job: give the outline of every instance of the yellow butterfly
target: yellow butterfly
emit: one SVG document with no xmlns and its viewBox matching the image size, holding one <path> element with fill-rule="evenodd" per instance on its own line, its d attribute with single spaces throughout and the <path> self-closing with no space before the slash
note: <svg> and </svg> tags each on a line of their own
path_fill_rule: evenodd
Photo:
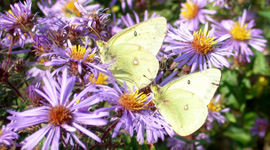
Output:
<svg viewBox="0 0 270 150">
<path fill-rule="evenodd" d="M 110 70 L 117 82 L 122 86 L 124 81 L 129 89 L 133 89 L 133 86 L 138 89 L 142 88 L 146 86 L 153 81 L 156 76 L 159 69 L 159 63 L 156 57 L 160 49 L 166 34 L 167 25 L 165 17 L 156 17 L 127 28 L 113 36 L 108 42 L 100 41 L 96 42 L 100 50 L 100 55 L 102 63 L 107 63 L 114 62 Z"/>
<path fill-rule="evenodd" d="M 212 98 L 219 85 L 221 78 L 221 71 L 217 69 L 208 69 L 203 71 L 187 75 L 174 80 L 159 89 L 157 86 L 152 86 L 151 88 L 154 95 L 154 102 L 158 110 L 165 120 L 171 127 L 175 132 L 182 136 L 186 136 L 191 134 L 200 128 L 204 123 L 206 119 L 208 114 L 208 110 L 207 106 Z"/>
</svg>

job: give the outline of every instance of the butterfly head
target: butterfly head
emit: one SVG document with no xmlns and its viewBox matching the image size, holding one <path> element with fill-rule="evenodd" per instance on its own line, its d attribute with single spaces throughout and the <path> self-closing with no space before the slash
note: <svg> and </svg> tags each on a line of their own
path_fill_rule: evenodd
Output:
<svg viewBox="0 0 270 150">
<path fill-rule="evenodd" d="M 99 40 L 95 42 L 97 43 L 96 44 L 99 49 L 99 52 L 102 62 L 104 62 L 105 58 L 107 52 L 109 47 L 107 47 L 107 43 L 105 41 Z"/>
<path fill-rule="evenodd" d="M 101 53 L 103 51 L 106 46 L 106 42 L 101 40 L 97 40 L 96 43 Z"/>
<path fill-rule="evenodd" d="M 154 95 L 158 95 L 159 92 L 160 94 L 160 89 L 162 88 L 157 85 L 153 85 L 149 87 L 151 88 L 151 90 Z"/>
</svg>

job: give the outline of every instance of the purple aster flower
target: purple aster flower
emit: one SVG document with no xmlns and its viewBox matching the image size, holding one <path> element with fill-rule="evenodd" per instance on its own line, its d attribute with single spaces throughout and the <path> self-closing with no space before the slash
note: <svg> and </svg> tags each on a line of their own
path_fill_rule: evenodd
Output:
<svg viewBox="0 0 270 150">
<path fill-rule="evenodd" d="M 89 72 L 93 74 L 95 78 L 97 78 L 99 73 L 99 71 L 105 73 L 107 73 L 107 66 L 102 64 L 100 64 L 100 60 L 98 56 L 96 54 L 96 48 L 91 49 L 91 48 L 87 46 L 88 42 L 88 39 L 87 39 L 84 47 L 80 45 L 78 45 L 72 46 L 71 42 L 69 40 L 68 43 L 68 47 L 64 50 L 61 48 L 56 48 L 52 50 L 54 51 L 41 55 L 44 56 L 55 56 L 53 57 L 49 57 L 51 58 L 48 62 L 44 62 L 45 66 L 57 66 L 61 65 L 60 67 L 55 70 L 55 72 L 59 72 L 61 70 L 65 68 L 68 68 L 72 73 L 76 75 L 80 74 L 84 74 L 87 72 Z"/>
<path fill-rule="evenodd" d="M 140 141 L 141 144 L 143 144 L 145 132 L 146 134 L 146 138 L 147 142 L 152 143 L 156 142 L 160 138 L 164 140 L 165 135 L 173 136 L 174 132 L 158 112 L 154 111 L 153 105 L 155 105 L 150 101 L 152 97 L 138 91 L 139 90 L 128 91 L 125 84 L 124 89 L 120 89 L 115 83 L 113 88 L 102 86 L 98 86 L 104 88 L 103 98 L 113 105 L 113 106 L 106 108 L 102 108 L 105 110 L 114 110 L 122 117 L 118 118 L 113 118 L 112 121 L 118 121 L 114 129 L 112 136 L 113 138 L 120 133 L 120 129 L 124 129 L 129 132 L 129 136 L 133 136 L 134 129 L 137 133 L 137 141 Z"/>
<path fill-rule="evenodd" d="M 26 40 L 29 35 L 27 34 L 25 34 L 33 28 L 34 24 L 35 14 L 34 16 L 31 12 L 31 8 L 32 4 L 31 0 L 26 0 L 24 3 L 20 2 L 13 5 L 10 5 L 11 9 L 11 10 L 5 12 L 5 14 L 4 14 L 0 12 L 0 30 L 4 30 L 4 31 L 8 32 L 14 36 L 18 36 L 21 42 L 20 41 L 20 46 L 23 47 L 24 45 L 24 40 Z"/>
<path fill-rule="evenodd" d="M 47 36 L 46 36 L 42 34 L 36 34 L 34 37 L 33 47 L 35 48 L 36 56 L 39 56 L 43 54 L 44 53 L 49 52 L 52 47 L 53 47 L 53 43 L 52 40 L 48 39 Z"/>
<path fill-rule="evenodd" d="M 220 124 L 224 124 L 226 120 L 226 119 L 223 115 L 223 113 L 229 112 L 230 110 L 230 108 L 225 108 L 223 109 L 221 104 L 220 101 L 221 94 L 219 94 L 214 98 L 212 99 L 208 105 L 209 113 L 207 118 L 208 122 L 206 123 L 207 129 L 208 129 L 212 128 L 212 124 L 215 120 Z"/>
<path fill-rule="evenodd" d="M 132 11 L 132 6 L 133 0 L 121 0 L 121 4 L 123 12 L 125 12 L 126 4 L 126 2 L 128 6 Z M 116 0 L 112 0 L 110 4 L 110 8 L 111 7 L 118 1 Z"/>
<path fill-rule="evenodd" d="M 8 127 L 2 126 L 2 129 L 0 131 L 0 147 L 11 146 L 12 146 L 12 143 L 19 138 L 18 134 L 13 131 L 12 130 L 12 129 Z"/>
<path fill-rule="evenodd" d="M 210 18 L 207 14 L 211 14 L 212 15 L 216 13 L 216 11 L 211 10 L 203 9 L 207 4 L 208 3 L 207 0 L 187 0 L 187 2 L 181 4 L 182 7 L 180 16 L 180 20 L 176 21 L 174 25 L 178 25 L 182 23 L 187 23 L 187 25 L 186 27 L 193 31 L 196 30 L 198 30 L 199 24 L 200 23 L 205 24 L 206 22 L 206 20 L 211 20 L 211 16 Z"/>
<path fill-rule="evenodd" d="M 95 4 L 89 5 L 90 2 L 92 2 L 92 0 L 58 0 L 54 3 L 53 4 L 51 0 L 41 0 L 41 2 L 38 2 L 38 5 L 42 12 L 47 16 L 53 16 L 66 19 L 66 20 L 70 20 L 68 19 L 75 16 L 81 16 L 80 11 L 76 8 L 75 3 L 79 3 L 80 4 L 88 11 L 98 10 L 100 6 L 99 4 Z"/>
<path fill-rule="evenodd" d="M 42 34 L 43 35 L 49 37 L 54 40 L 55 40 L 53 36 L 49 33 L 58 32 L 65 32 L 61 34 L 63 35 L 59 35 L 60 37 L 63 36 L 64 38 L 64 33 L 66 33 L 66 28 L 65 28 L 68 24 L 68 22 L 61 18 L 51 17 L 48 17 L 44 18 L 37 18 L 37 20 L 38 24 L 35 27 L 37 30 L 38 35 Z M 57 40 L 56 42 L 58 42 Z"/>
<path fill-rule="evenodd" d="M 64 47 L 68 45 L 66 44 L 68 39 L 72 42 L 73 42 L 77 43 L 79 38 L 82 38 L 79 36 L 83 36 L 82 31 L 83 30 L 79 29 L 75 26 L 70 25 L 69 22 L 62 19 L 54 18 L 50 19 L 48 18 L 44 18 L 46 19 L 41 19 L 39 20 L 40 24 L 37 28 L 41 34 L 46 36 L 48 39 L 53 41 L 53 44 L 50 49 L 51 50 L 58 47 Z"/>
<path fill-rule="evenodd" d="M 241 55 L 244 56 L 247 61 L 250 62 L 250 60 L 249 56 L 253 56 L 254 55 L 250 48 L 250 46 L 255 49 L 261 52 L 263 51 L 266 45 L 267 40 L 265 40 L 263 36 L 260 34 L 264 33 L 259 29 L 254 29 L 252 28 L 256 25 L 255 24 L 254 20 L 252 20 L 247 23 L 244 22 L 246 22 L 247 12 L 245 9 L 241 18 L 239 16 L 238 21 L 228 20 L 224 20 L 220 22 L 222 23 L 216 23 L 213 25 L 217 30 L 215 34 L 216 36 L 220 37 L 225 35 L 229 36 L 229 40 L 228 38 L 224 43 L 225 46 L 229 45 L 229 49 L 231 52 L 234 51 L 234 55 L 235 57 L 240 56 L 241 58 Z"/>
<path fill-rule="evenodd" d="M 94 10 L 90 12 L 85 9 L 81 4 L 77 3 L 75 3 L 75 5 L 78 10 L 81 14 L 81 16 L 79 17 L 75 17 L 71 19 L 69 24 L 73 26 L 75 26 L 74 25 L 82 30 L 84 35 L 90 36 L 93 40 L 101 39 L 105 39 L 107 38 L 107 34 L 105 26 L 108 20 L 108 16 L 110 16 L 110 14 L 107 14 L 103 12 L 106 11 L 101 9 L 97 10 Z"/>
<path fill-rule="evenodd" d="M 14 39 L 12 48 L 14 49 L 19 48 L 21 49 L 24 48 L 24 45 L 30 43 L 32 43 L 32 38 L 27 34 L 19 35 L 18 38 L 16 38 L 17 36 L 16 32 L 15 35 L 14 35 L 8 33 L 4 35 L 6 36 L 5 37 L 2 37 L 4 38 L 0 40 L 2 47 L 2 49 L 8 49 L 10 46 L 12 42 L 12 40 L 11 40 L 13 36 L 14 36 L 16 37 L 12 39 Z M 26 53 L 30 51 L 31 50 L 24 49 L 19 51 L 18 52 L 19 53 Z M 14 51 L 12 51 L 13 54 L 17 54 L 18 53 Z"/>
<path fill-rule="evenodd" d="M 44 102 L 44 106 L 38 107 L 28 110 L 21 112 L 17 112 L 9 110 L 7 111 L 13 115 L 7 118 L 12 121 L 9 125 L 10 128 L 15 128 L 19 130 L 35 125 L 40 124 L 45 124 L 43 127 L 28 137 L 20 143 L 23 145 L 22 149 L 32 149 L 46 136 L 42 149 L 47 149 L 51 146 L 51 149 L 59 149 L 59 143 L 61 132 L 63 129 L 68 132 L 77 143 L 85 149 L 86 147 L 79 139 L 76 135 L 76 131 L 78 130 L 90 137 L 98 142 L 101 142 L 100 138 L 92 132 L 86 129 L 83 125 L 94 125 L 101 126 L 106 125 L 108 121 L 102 118 L 110 114 L 107 112 L 82 112 L 78 109 L 85 107 L 89 107 L 95 104 L 100 102 L 102 100 L 96 95 L 97 89 L 93 86 L 89 86 L 79 93 L 74 95 L 70 101 L 70 96 L 72 93 L 73 88 L 75 84 L 76 77 L 68 77 L 67 69 L 65 69 L 62 74 L 62 77 L 58 76 L 55 80 L 48 70 L 46 73 L 46 76 L 42 78 L 44 83 L 43 90 L 36 90 L 37 93 L 44 98 L 48 103 Z M 93 94 L 89 98 L 86 94 L 89 92 Z"/>
<path fill-rule="evenodd" d="M 26 39 L 18 38 L 13 38 L 13 43 L 12 42 L 12 34 L 7 33 L 3 31 L 0 31 L 0 46 L 2 50 L 6 49 L 10 49 L 8 48 L 10 47 L 12 43 L 13 44 L 12 47 L 14 49 L 21 49 L 19 50 L 10 52 L 12 53 L 10 54 L 15 54 L 26 53 L 30 52 L 30 49 L 22 49 L 22 47 L 23 47 L 25 43 L 32 43 L 32 38 L 30 36 L 26 36 Z"/>
<path fill-rule="evenodd" d="M 269 127 L 269 121 L 266 119 L 262 118 L 258 118 L 258 120 L 257 118 L 252 128 L 251 129 L 251 133 L 253 136 L 257 135 L 261 138 L 264 138 L 266 134 L 267 130 Z"/>
<path fill-rule="evenodd" d="M 29 31 L 28 27 L 32 28 L 33 26 L 32 22 L 34 18 L 34 16 L 31 12 L 31 8 L 32 4 L 31 0 L 26 0 L 24 3 L 20 2 L 13 5 L 10 5 L 11 9 L 11 10 L 4 12 L 7 14 L 4 14 L 0 12 L 1 16 L 0 21 L 0 29 L 2 30 L 9 31 L 14 30 L 18 30 L 19 33 L 23 33 L 19 31 Z"/>
<path fill-rule="evenodd" d="M 170 26 L 168 30 L 167 36 L 164 41 L 170 44 L 165 48 L 165 52 L 172 51 L 172 54 L 179 56 L 173 61 L 179 62 L 178 67 L 180 67 L 186 64 L 191 67 L 191 73 L 195 71 L 198 67 L 200 71 L 208 68 L 212 68 L 212 66 L 219 68 L 226 67 L 230 67 L 229 61 L 223 57 L 230 55 L 227 48 L 222 48 L 222 41 L 229 37 L 227 35 L 217 38 L 214 36 L 215 28 L 213 28 L 208 32 L 208 23 L 206 23 L 204 30 L 194 31 L 192 35 L 191 31 L 187 28 L 187 24 L 182 24 L 178 26 L 178 30 Z"/>
</svg>

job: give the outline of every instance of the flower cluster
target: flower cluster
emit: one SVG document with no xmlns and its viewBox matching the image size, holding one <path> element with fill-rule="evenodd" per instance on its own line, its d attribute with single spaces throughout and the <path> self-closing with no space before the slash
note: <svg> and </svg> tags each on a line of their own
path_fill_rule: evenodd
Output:
<svg viewBox="0 0 270 150">
<path fill-rule="evenodd" d="M 102 118 L 110 114 L 107 112 L 96 112 L 82 111 L 81 108 L 88 107 L 95 104 L 100 102 L 102 99 L 96 96 L 97 94 L 91 95 L 93 96 L 88 96 L 88 93 L 94 92 L 92 93 L 98 92 L 93 85 L 89 86 L 80 92 L 73 96 L 73 100 L 69 98 L 75 84 L 76 78 L 69 75 L 66 68 L 64 69 L 62 77 L 57 76 L 55 80 L 50 72 L 46 71 L 46 75 L 43 77 L 43 81 L 44 85 L 42 89 L 36 89 L 35 91 L 41 96 L 45 99 L 44 106 L 37 107 L 32 109 L 21 112 L 17 112 L 9 110 L 7 111 L 12 115 L 7 118 L 12 121 L 7 127 L 13 128 L 19 130 L 38 124 L 45 123 L 46 125 L 28 137 L 20 143 L 23 145 L 22 149 L 33 149 L 42 139 L 45 135 L 47 137 L 42 149 L 46 149 L 50 146 L 55 149 L 59 149 L 59 142 L 61 135 L 61 130 L 65 130 L 73 138 L 69 140 L 74 140 L 81 146 L 86 150 L 86 146 L 79 139 L 74 132 L 78 130 L 97 141 L 101 142 L 100 138 L 92 132 L 88 130 L 83 125 L 96 125 L 101 126 L 107 124 L 107 120 Z"/>
<path fill-rule="evenodd" d="M 222 23 L 216 23 L 212 25 L 217 29 L 216 35 L 219 37 L 226 35 L 229 36 L 229 37 L 224 44 L 228 47 L 230 52 L 234 52 L 234 57 L 239 57 L 243 59 L 245 61 L 250 62 L 250 60 L 249 56 L 253 56 L 254 55 L 252 51 L 249 46 L 250 46 L 257 50 L 261 52 L 263 51 L 266 45 L 264 44 L 267 42 L 261 34 L 262 34 L 262 30 L 258 29 L 254 29 L 252 28 L 256 25 L 255 24 L 254 20 L 250 20 L 247 24 L 246 22 L 247 12 L 248 11 L 244 10 L 242 17 L 239 17 L 238 21 L 228 20 L 224 20 L 220 22 Z"/>
</svg>

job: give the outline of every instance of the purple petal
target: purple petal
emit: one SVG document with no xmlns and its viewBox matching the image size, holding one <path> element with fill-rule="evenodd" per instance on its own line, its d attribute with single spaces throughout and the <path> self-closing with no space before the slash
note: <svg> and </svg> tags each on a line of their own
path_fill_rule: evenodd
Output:
<svg viewBox="0 0 270 150">
<path fill-rule="evenodd" d="M 55 131 L 52 142 L 51 149 L 54 150 L 58 150 L 59 149 L 59 145 L 60 133 L 60 127 L 55 127 Z"/>
<path fill-rule="evenodd" d="M 92 138 L 98 142 L 101 142 L 101 139 L 96 135 L 83 127 L 78 124 L 73 122 L 72 125 L 79 130 L 88 136 Z"/>
<path fill-rule="evenodd" d="M 34 148 L 41 140 L 41 139 L 45 137 L 45 136 L 53 127 L 53 126 L 49 124 L 47 125 L 34 133 L 26 138 L 22 143 L 23 145 L 22 149 L 34 149 Z"/>
</svg>

